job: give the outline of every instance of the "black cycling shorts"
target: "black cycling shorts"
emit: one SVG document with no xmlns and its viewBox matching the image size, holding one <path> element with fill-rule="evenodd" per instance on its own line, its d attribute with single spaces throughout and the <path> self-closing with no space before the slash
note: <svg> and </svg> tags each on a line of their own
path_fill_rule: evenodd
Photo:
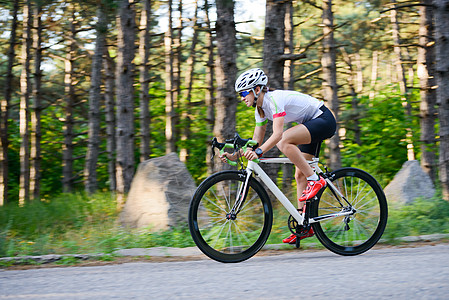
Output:
<svg viewBox="0 0 449 300">
<path fill-rule="evenodd" d="M 306 122 L 302 124 L 309 130 L 311 137 L 311 143 L 298 146 L 301 152 L 307 153 L 318 157 L 319 155 L 321 144 L 322 141 L 333 136 L 336 132 L 336 121 L 334 116 L 328 108 L 323 105 L 319 108 L 323 113 L 319 116 Z"/>
</svg>

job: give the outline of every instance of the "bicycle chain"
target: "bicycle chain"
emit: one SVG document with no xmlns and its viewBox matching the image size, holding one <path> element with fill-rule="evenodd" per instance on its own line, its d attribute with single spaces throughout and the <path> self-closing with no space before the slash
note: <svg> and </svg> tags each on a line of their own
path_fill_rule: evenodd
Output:
<svg viewBox="0 0 449 300">
<path fill-rule="evenodd" d="M 311 227 L 311 224 L 307 224 L 306 226 L 300 225 L 298 223 L 291 214 L 288 219 L 288 226 L 290 231 L 298 238 L 306 234 L 307 234 Z"/>
</svg>

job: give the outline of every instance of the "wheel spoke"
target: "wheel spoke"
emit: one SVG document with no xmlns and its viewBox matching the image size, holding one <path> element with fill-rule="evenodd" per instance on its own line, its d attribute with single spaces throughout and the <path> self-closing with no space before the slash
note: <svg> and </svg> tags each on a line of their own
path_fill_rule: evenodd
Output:
<svg viewBox="0 0 449 300">
<path fill-rule="evenodd" d="M 245 240 L 247 245 L 251 245 L 253 242 L 248 238 L 247 233 L 246 231 L 242 231 L 238 225 L 239 224 L 235 223 L 236 229 L 237 232 L 238 230 L 239 235 L 237 235 L 239 239 L 239 245 L 243 245 L 241 241 L 240 243 L 240 237 L 243 237 Z"/>
<path fill-rule="evenodd" d="M 244 203 L 243 207 L 241 207 L 240 211 L 246 210 L 245 209 L 246 207 L 254 201 L 258 201 L 256 199 L 258 198 L 257 194 L 256 194 L 252 195 L 252 196 L 250 200 L 246 199 L 245 203 Z"/>
<path fill-rule="evenodd" d="M 335 171 L 333 177 L 333 184 L 353 207 L 355 211 L 351 215 L 344 217 L 338 217 L 324 220 L 319 223 L 314 225 L 319 240 L 330 250 L 336 253 L 346 255 L 353 255 L 361 253 L 371 248 L 378 240 L 382 234 L 386 224 L 387 216 L 387 210 L 386 201 L 383 192 L 374 178 L 365 172 L 354 168 L 346 168 Z M 319 217 L 342 209 L 337 207 L 333 208 L 337 202 L 335 194 L 331 192 L 332 187 L 329 185 L 322 194 L 318 202 L 313 207 L 313 217 Z"/>
<path fill-rule="evenodd" d="M 206 196 L 205 197 L 205 201 L 206 201 L 211 204 L 217 207 L 218 208 L 222 211 L 226 213 L 226 209 L 223 208 Z M 212 192 L 216 200 L 219 201 L 220 198 L 216 196 L 215 192 L 212 189 L 211 193 Z"/>
<path fill-rule="evenodd" d="M 360 207 L 355 206 L 356 209 L 361 209 L 367 205 L 369 204 L 377 201 L 377 198 L 374 197 L 364 203 L 363 205 L 359 206 Z M 364 198 L 365 200 L 366 195 Z"/>
<path fill-rule="evenodd" d="M 271 203 L 260 183 L 251 178 L 245 192 L 246 198 L 237 212 L 231 208 L 237 208 L 236 203 L 242 195 L 240 189 L 244 183 L 244 179 L 238 172 L 223 172 L 212 176 L 200 185 L 201 190 L 196 192 L 190 209 L 194 213 L 193 220 L 189 211 L 189 226 L 194 240 L 200 250 L 213 259 L 224 262 L 235 262 L 244 260 L 254 255 L 266 241 L 270 232 L 272 221 Z M 268 214 L 266 208 L 270 209 Z"/>
</svg>

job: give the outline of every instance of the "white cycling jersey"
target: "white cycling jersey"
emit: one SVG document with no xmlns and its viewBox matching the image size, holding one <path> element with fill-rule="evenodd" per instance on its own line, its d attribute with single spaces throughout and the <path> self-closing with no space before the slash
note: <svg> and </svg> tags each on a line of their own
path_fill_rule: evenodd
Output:
<svg viewBox="0 0 449 300">
<path fill-rule="evenodd" d="M 256 107 L 255 113 L 256 125 L 259 126 L 266 124 L 267 120 L 273 121 L 274 118 L 280 117 L 284 117 L 284 123 L 295 122 L 300 124 L 315 118 L 322 114 L 322 112 L 319 108 L 325 103 L 311 96 L 294 91 L 282 90 L 277 90 L 270 92 L 268 92 L 264 95 L 262 107 L 265 115 L 262 119 Z"/>
</svg>

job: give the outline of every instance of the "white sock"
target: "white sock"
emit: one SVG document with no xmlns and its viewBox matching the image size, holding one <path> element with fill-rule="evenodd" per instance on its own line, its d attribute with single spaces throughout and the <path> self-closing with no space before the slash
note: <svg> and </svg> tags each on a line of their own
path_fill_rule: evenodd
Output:
<svg viewBox="0 0 449 300">
<path fill-rule="evenodd" d="M 307 176 L 307 180 L 319 181 L 317 180 L 319 180 L 319 176 L 315 173 L 314 174 L 308 177 Z"/>
</svg>

